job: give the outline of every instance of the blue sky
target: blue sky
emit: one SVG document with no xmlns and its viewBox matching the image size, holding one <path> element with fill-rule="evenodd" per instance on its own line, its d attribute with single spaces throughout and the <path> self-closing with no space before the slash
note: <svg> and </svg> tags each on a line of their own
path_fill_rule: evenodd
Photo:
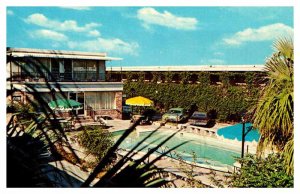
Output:
<svg viewBox="0 0 300 194">
<path fill-rule="evenodd" d="M 293 7 L 287 7 L 7 7 L 7 46 L 12 47 L 86 51 L 107 52 L 109 56 L 122 57 L 122 61 L 109 62 L 108 66 L 173 65 L 208 65 L 263 64 L 266 58 L 272 54 L 272 44 L 276 38 L 284 36 L 293 37 Z"/>
</svg>

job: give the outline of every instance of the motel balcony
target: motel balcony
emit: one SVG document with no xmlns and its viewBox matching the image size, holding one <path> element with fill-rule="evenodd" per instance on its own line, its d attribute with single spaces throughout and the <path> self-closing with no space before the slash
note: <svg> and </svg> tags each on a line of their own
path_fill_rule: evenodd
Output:
<svg viewBox="0 0 300 194">
<path fill-rule="evenodd" d="M 24 73 L 16 72 L 12 72 L 9 81 L 16 82 L 67 82 L 102 82 L 106 81 L 105 77 L 105 73 L 87 72 L 75 72 L 55 73 L 49 73 L 41 72 L 37 73 L 37 72 Z"/>
</svg>

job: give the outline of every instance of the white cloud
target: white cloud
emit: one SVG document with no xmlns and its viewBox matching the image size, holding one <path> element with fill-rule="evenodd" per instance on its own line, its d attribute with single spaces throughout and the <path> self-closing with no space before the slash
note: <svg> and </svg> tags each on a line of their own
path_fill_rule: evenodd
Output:
<svg viewBox="0 0 300 194">
<path fill-rule="evenodd" d="M 83 26 L 78 26 L 77 22 L 74 20 L 66 20 L 62 22 L 54 20 L 49 19 L 45 16 L 44 15 L 39 13 L 35 13 L 27 17 L 25 20 L 28 23 L 37 25 L 43 27 L 48 28 L 52 30 L 61 31 L 67 31 L 84 32 L 88 32 L 92 30 L 94 30 L 94 28 L 100 26 L 100 24 L 96 23 L 90 23 L 86 24 Z"/>
<path fill-rule="evenodd" d="M 30 31 L 29 33 L 32 38 L 37 38 L 48 39 L 56 41 L 63 41 L 68 40 L 68 37 L 61 33 L 60 33 L 50 30 L 43 29 L 41 30 Z"/>
<path fill-rule="evenodd" d="M 133 55 L 137 55 L 137 50 L 139 46 L 138 43 L 134 42 L 129 42 L 129 43 L 117 38 L 111 39 L 98 38 L 94 40 L 84 41 L 69 41 L 68 43 L 68 47 L 72 49 L 81 49 L 89 51 L 93 51 L 110 52 L 121 53 Z"/>
<path fill-rule="evenodd" d="M 238 46 L 245 42 L 264 41 L 270 40 L 274 40 L 283 36 L 293 36 L 293 28 L 284 24 L 280 23 L 276 23 L 271 25 L 263 26 L 261 27 L 256 29 L 252 28 L 248 28 L 242 31 L 240 31 L 236 33 L 232 36 L 228 38 L 224 38 L 223 41 L 225 44 L 234 46 Z"/>
<path fill-rule="evenodd" d="M 7 10 L 7 15 L 14 15 L 14 12 L 11 10 Z"/>
<path fill-rule="evenodd" d="M 100 32 L 97 30 L 92 30 L 88 32 L 89 37 L 90 36 L 94 36 L 95 37 L 100 36 Z"/>
<path fill-rule="evenodd" d="M 214 59 L 203 59 L 199 62 L 202 64 L 211 65 L 221 65 L 226 64 L 226 61 L 225 60 L 213 58 Z"/>
<path fill-rule="evenodd" d="M 76 10 L 80 11 L 84 11 L 89 10 L 92 8 L 85 6 L 87 7 L 77 6 L 61 6 L 61 8 L 68 9 Z"/>
<path fill-rule="evenodd" d="M 171 13 L 167 11 L 165 11 L 161 13 L 157 11 L 153 8 L 143 8 L 138 10 L 137 14 L 137 18 L 142 21 L 143 21 L 143 26 L 148 29 L 151 25 L 158 25 L 176 29 L 181 30 L 195 30 L 198 22 L 196 18 L 186 17 L 182 17 L 176 16 Z"/>
</svg>

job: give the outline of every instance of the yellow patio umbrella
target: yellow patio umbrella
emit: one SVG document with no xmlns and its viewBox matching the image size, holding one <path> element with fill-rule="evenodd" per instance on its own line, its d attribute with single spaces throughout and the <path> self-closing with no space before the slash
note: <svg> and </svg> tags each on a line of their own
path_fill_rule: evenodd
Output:
<svg viewBox="0 0 300 194">
<path fill-rule="evenodd" d="M 154 105 L 153 101 L 147 98 L 140 96 L 136 96 L 138 97 L 135 97 L 127 99 L 125 103 L 127 104 L 125 105 L 138 106 L 152 106 Z"/>
</svg>

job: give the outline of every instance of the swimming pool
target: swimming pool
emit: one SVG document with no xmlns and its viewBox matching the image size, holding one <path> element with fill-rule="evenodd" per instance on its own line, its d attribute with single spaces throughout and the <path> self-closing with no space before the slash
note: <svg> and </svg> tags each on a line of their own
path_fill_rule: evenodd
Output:
<svg viewBox="0 0 300 194">
<path fill-rule="evenodd" d="M 178 133 L 161 147 L 158 151 L 162 152 L 175 146 L 185 141 L 191 141 L 176 149 L 176 153 L 180 155 L 184 160 L 192 162 L 193 160 L 192 153 L 194 152 L 196 156 L 196 162 L 200 164 L 204 164 L 209 165 L 220 167 L 232 166 L 235 161 L 235 157 L 240 157 L 240 152 L 236 150 L 229 149 L 225 149 L 226 145 L 216 139 L 208 138 L 203 137 L 192 134 L 186 133 Z M 143 143 L 140 147 L 144 145 L 148 145 L 148 147 L 142 151 L 148 151 L 148 148 L 153 148 L 161 142 L 166 138 L 171 135 L 173 131 L 167 131 L 158 131 L 145 141 Z M 138 135 L 135 131 L 123 141 L 120 147 L 124 149 L 130 149 L 134 147 L 134 146 L 151 132 L 140 132 Z M 116 140 L 121 136 L 121 131 L 114 134 Z M 174 152 L 173 154 L 168 156 L 175 156 Z M 153 143 L 154 139 L 157 142 Z"/>
<path fill-rule="evenodd" d="M 235 125 L 222 128 L 217 131 L 217 133 L 219 136 L 223 136 L 225 138 L 232 139 L 232 140 L 236 139 L 240 141 L 242 140 L 242 124 L 240 123 Z M 259 130 L 252 130 L 246 135 L 245 140 L 248 141 L 252 141 L 254 140 L 258 142 L 260 135 L 258 131 Z M 247 131 L 247 127 L 249 127 L 253 125 L 250 123 L 245 123 L 245 131 Z"/>
</svg>

